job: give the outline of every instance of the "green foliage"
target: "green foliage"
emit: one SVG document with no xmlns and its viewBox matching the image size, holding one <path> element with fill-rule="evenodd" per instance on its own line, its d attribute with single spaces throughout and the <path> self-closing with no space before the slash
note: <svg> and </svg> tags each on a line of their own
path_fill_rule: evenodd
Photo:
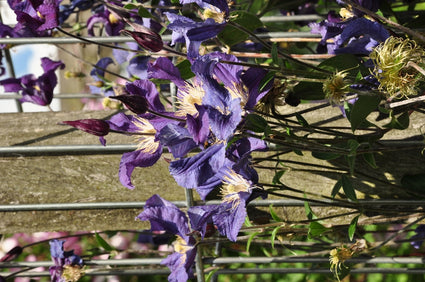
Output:
<svg viewBox="0 0 425 282">
<path fill-rule="evenodd" d="M 229 17 L 231 22 L 233 22 L 241 26 L 250 31 L 253 31 L 263 25 L 261 21 L 255 15 L 245 11 L 232 11 Z M 229 24 L 217 35 L 218 39 L 222 41 L 225 45 L 232 46 L 245 40 L 250 36 L 247 33 Z"/>
<path fill-rule="evenodd" d="M 95 233 L 95 237 L 97 242 L 101 248 L 102 248 L 106 251 L 110 252 L 116 249 L 114 248 L 107 243 L 98 233 Z"/>
<path fill-rule="evenodd" d="M 269 135 L 271 130 L 269 125 L 267 121 L 261 116 L 256 114 L 250 114 L 246 116 L 247 123 L 246 121 L 246 127 L 247 129 L 257 133 L 264 133 L 264 137 L 265 136 Z"/>
<path fill-rule="evenodd" d="M 407 128 L 408 128 L 410 121 L 408 112 L 405 112 L 396 117 L 393 112 L 392 110 L 390 113 L 390 116 L 391 120 L 388 124 L 384 125 L 384 127 L 394 129 L 403 130 Z"/>
<path fill-rule="evenodd" d="M 339 192 L 341 188 L 343 189 L 345 196 L 349 199 L 353 201 L 357 201 L 357 198 L 354 187 L 352 183 L 351 178 L 344 174 L 343 174 L 339 180 L 337 181 L 332 190 L 331 195 L 333 197 L 335 197 Z"/>
<path fill-rule="evenodd" d="M 360 216 L 359 214 L 358 216 L 354 217 L 352 221 L 350 222 L 348 230 L 348 236 L 350 241 L 352 241 L 354 237 L 357 226 L 358 220 Z"/>
<path fill-rule="evenodd" d="M 378 96 L 372 95 L 361 95 L 355 103 L 351 111 L 350 118 L 351 127 L 353 131 L 353 132 L 357 129 L 363 124 L 367 117 L 372 111 L 376 110 L 381 100 L 382 99 Z"/>
<path fill-rule="evenodd" d="M 330 230 L 330 229 L 324 226 L 318 222 L 316 221 L 312 221 L 311 223 L 310 221 L 308 232 L 308 238 L 312 239 L 313 238 L 318 237 L 322 235 L 326 232 Z"/>
<path fill-rule="evenodd" d="M 184 79 L 189 79 L 195 76 L 195 75 L 191 70 L 191 63 L 186 59 L 177 64 L 176 66 L 178 69 L 183 80 Z"/>
</svg>

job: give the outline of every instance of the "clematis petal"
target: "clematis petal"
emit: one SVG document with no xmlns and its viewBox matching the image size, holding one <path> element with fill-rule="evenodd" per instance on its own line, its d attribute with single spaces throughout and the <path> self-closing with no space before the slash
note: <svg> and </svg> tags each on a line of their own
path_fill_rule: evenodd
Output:
<svg viewBox="0 0 425 282">
<path fill-rule="evenodd" d="M 130 189 L 134 189 L 135 188 L 131 181 L 131 176 L 133 172 L 136 167 L 148 167 L 154 165 L 158 161 L 161 156 L 162 152 L 162 146 L 159 146 L 157 150 L 153 153 L 146 152 L 138 150 L 131 152 L 124 153 L 122 156 L 119 167 L 119 178 L 121 183 L 126 187 Z"/>
</svg>

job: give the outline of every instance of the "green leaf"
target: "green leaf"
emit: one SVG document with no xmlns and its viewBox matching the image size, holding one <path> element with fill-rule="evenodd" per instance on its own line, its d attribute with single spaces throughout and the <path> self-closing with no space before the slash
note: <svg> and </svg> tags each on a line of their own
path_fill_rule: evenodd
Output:
<svg viewBox="0 0 425 282">
<path fill-rule="evenodd" d="M 151 13 L 145 8 L 143 6 L 139 6 L 138 9 L 138 15 L 143 18 L 151 18 L 153 17 Z"/>
<path fill-rule="evenodd" d="M 282 181 L 281 183 L 280 179 L 286 171 L 284 170 L 279 170 L 281 171 L 277 171 L 274 176 L 272 180 L 272 184 L 282 184 Z"/>
<path fill-rule="evenodd" d="M 422 174 L 408 174 L 404 175 L 401 179 L 401 186 L 406 189 L 412 192 L 423 194 L 425 194 L 425 173 L 420 173 Z"/>
<path fill-rule="evenodd" d="M 323 85 L 322 83 L 314 82 L 307 82 L 303 81 L 299 83 L 293 88 L 294 94 L 294 96 L 302 100 L 323 100 L 325 99 L 325 95 L 323 91 Z"/>
<path fill-rule="evenodd" d="M 327 228 L 321 224 L 315 221 L 311 221 L 313 222 L 310 222 L 308 233 L 308 238 L 310 238 L 310 239 L 321 235 L 325 232 L 328 231 L 328 228 Z"/>
<path fill-rule="evenodd" d="M 133 3 L 127 3 L 129 4 L 125 4 L 123 7 L 123 8 L 131 10 L 136 8 L 140 5 L 131 4 Z"/>
<path fill-rule="evenodd" d="M 345 158 L 348 164 L 350 172 L 350 175 L 354 175 L 355 164 L 356 156 L 350 155 L 352 156 L 349 155 L 345 156 Z"/>
<path fill-rule="evenodd" d="M 350 155 L 356 155 L 357 148 L 361 145 L 356 141 L 357 140 L 351 139 L 347 141 L 347 146 L 350 151 Z"/>
<path fill-rule="evenodd" d="M 232 11 L 229 17 L 231 21 L 236 23 L 248 30 L 253 31 L 258 28 L 263 26 L 263 23 L 255 15 L 245 11 Z M 246 40 L 249 36 L 248 34 L 236 28 L 230 24 L 227 24 L 225 28 L 218 34 L 217 38 L 226 44 L 226 45 L 231 46 Z"/>
<path fill-rule="evenodd" d="M 302 151 L 297 149 L 293 149 L 293 152 L 298 155 L 300 156 L 304 156 L 303 155 Z"/>
<path fill-rule="evenodd" d="M 272 45 L 271 52 L 271 57 L 274 64 L 279 65 L 279 60 L 278 53 L 277 44 L 275 41 Z"/>
<path fill-rule="evenodd" d="M 376 164 L 375 158 L 373 153 L 364 153 L 363 156 L 363 158 L 366 162 L 367 163 L 373 168 L 377 168 L 378 166 Z"/>
<path fill-rule="evenodd" d="M 345 175 L 342 175 L 341 178 L 341 182 L 344 193 L 348 199 L 352 200 L 353 201 L 357 201 L 357 197 L 355 191 L 355 190 L 350 179 L 350 178 Z"/>
<path fill-rule="evenodd" d="M 258 115 L 254 114 L 250 114 L 246 116 L 247 122 L 246 124 L 247 128 L 248 129 L 258 133 L 267 133 L 267 130 L 270 130 L 268 123 L 264 118 Z"/>
<path fill-rule="evenodd" d="M 249 252 L 250 246 L 255 236 L 256 236 L 262 232 L 255 232 L 251 234 L 248 239 L 246 245 L 246 252 Z"/>
<path fill-rule="evenodd" d="M 269 206 L 270 214 L 272 216 L 273 220 L 275 220 L 277 222 L 283 222 L 283 220 L 278 216 L 274 210 L 272 205 Z"/>
<path fill-rule="evenodd" d="M 270 81 L 274 79 L 274 76 L 276 72 L 275 71 L 271 71 L 267 73 L 260 82 L 259 85 L 259 92 L 263 91 L 263 90 L 267 85 Z"/>
<path fill-rule="evenodd" d="M 274 243 L 277 233 L 282 227 L 283 226 L 278 226 L 275 228 L 274 229 L 271 234 L 271 244 L 273 250 L 274 248 Z"/>
<path fill-rule="evenodd" d="M 377 108 L 381 100 L 380 96 L 374 95 L 361 95 L 355 103 L 351 111 L 350 115 L 350 119 L 351 127 L 353 132 L 364 122 L 369 114 Z"/>
<path fill-rule="evenodd" d="M 362 64 L 357 56 L 350 54 L 340 54 L 327 59 L 322 62 L 317 66 L 319 67 L 332 72 L 337 72 L 346 70 L 350 75 L 356 77 L 359 71 L 364 75 L 369 74 L 368 70 Z"/>
<path fill-rule="evenodd" d="M 219 268 L 215 269 L 214 269 L 209 272 L 208 273 L 205 278 L 205 282 L 206 280 L 207 282 L 211 281 L 211 280 L 213 276 L 219 269 Z"/>
<path fill-rule="evenodd" d="M 332 190 L 331 195 L 334 198 L 339 192 L 342 186 L 342 182 L 341 179 L 337 181 Z"/>
<path fill-rule="evenodd" d="M 400 115 L 401 116 L 395 117 L 392 112 L 390 114 L 391 120 L 389 124 L 384 125 L 384 127 L 389 128 L 401 130 L 407 129 L 409 125 L 410 121 L 408 112 L 405 112 Z"/>
<path fill-rule="evenodd" d="M 317 217 L 312 210 L 308 202 L 306 201 L 305 200 L 304 205 L 306 214 L 308 219 L 310 220 L 317 219 Z"/>
<path fill-rule="evenodd" d="M 350 223 L 348 230 L 348 232 L 349 240 L 352 241 L 356 230 L 358 220 L 360 216 L 361 215 L 357 215 L 357 216 L 353 218 L 353 219 Z"/>
<path fill-rule="evenodd" d="M 107 243 L 98 233 L 95 233 L 95 238 L 98 244 L 105 250 L 109 252 L 114 250 L 114 248 Z"/>
<path fill-rule="evenodd" d="M 182 61 L 175 66 L 178 68 L 178 69 L 183 80 L 189 79 L 195 76 L 195 75 L 191 70 L 191 64 L 188 60 L 184 60 Z"/>
<path fill-rule="evenodd" d="M 253 226 L 251 222 L 250 221 L 248 216 L 246 216 L 244 221 L 244 225 L 247 227 L 252 227 Z"/>
<path fill-rule="evenodd" d="M 302 115 L 297 112 L 296 114 L 295 114 L 298 121 L 298 123 L 304 127 L 308 128 L 310 126 L 309 124 Z"/>
</svg>

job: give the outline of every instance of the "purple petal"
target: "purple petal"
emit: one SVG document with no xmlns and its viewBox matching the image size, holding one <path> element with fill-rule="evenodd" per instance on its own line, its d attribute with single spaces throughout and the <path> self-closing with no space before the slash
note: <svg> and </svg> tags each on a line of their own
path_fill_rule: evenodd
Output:
<svg viewBox="0 0 425 282">
<path fill-rule="evenodd" d="M 151 224 L 151 231 L 165 231 L 171 234 L 178 235 L 187 241 L 190 239 L 187 235 L 190 231 L 188 224 L 188 219 L 185 214 L 173 204 L 163 199 L 159 195 L 154 195 L 146 201 L 146 205 L 143 212 L 139 214 L 136 218 L 140 220 L 149 220 Z"/>
<path fill-rule="evenodd" d="M 149 80 L 137 80 L 129 84 L 128 82 L 126 85 L 126 90 L 133 95 L 138 95 L 143 97 L 146 98 L 150 106 L 150 109 L 159 112 L 164 112 L 165 110 L 164 105 L 161 103 L 158 91 L 155 84 Z"/>
<path fill-rule="evenodd" d="M 171 174 L 180 186 L 190 189 L 196 188 L 202 199 L 205 199 L 206 195 L 218 184 L 222 181 L 214 176 L 222 166 L 225 160 L 224 156 L 225 148 L 223 143 L 219 143 L 211 146 L 192 157 L 187 158 L 171 162 L 169 169 Z"/>
<path fill-rule="evenodd" d="M 185 156 L 189 152 L 193 149 L 197 147 L 197 145 L 194 141 L 188 130 L 176 124 L 169 124 L 162 129 L 159 134 L 159 139 L 162 144 L 168 147 L 174 158 L 181 158 Z"/>
<path fill-rule="evenodd" d="M 153 153 L 149 153 L 138 150 L 131 152 L 123 153 L 119 167 L 119 178 L 121 183 L 126 187 L 130 189 L 134 189 L 134 186 L 131 181 L 131 177 L 133 170 L 137 167 L 147 167 L 151 166 L 157 162 L 161 156 L 162 152 L 162 146 L 159 146 L 158 150 Z"/>
<path fill-rule="evenodd" d="M 149 65 L 148 70 L 148 77 L 151 78 L 169 80 L 173 82 L 179 87 L 184 87 L 186 83 L 185 82 L 181 77 L 180 73 L 177 67 L 174 66 L 172 62 L 168 58 L 164 57 L 159 57 L 153 64 Z"/>
</svg>

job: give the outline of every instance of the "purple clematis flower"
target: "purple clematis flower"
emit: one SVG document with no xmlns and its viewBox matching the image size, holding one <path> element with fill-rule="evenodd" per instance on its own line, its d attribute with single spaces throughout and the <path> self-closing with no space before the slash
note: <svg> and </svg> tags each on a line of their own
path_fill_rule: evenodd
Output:
<svg viewBox="0 0 425 282">
<path fill-rule="evenodd" d="M 3 76 L 5 73 L 5 67 L 3 65 L 3 56 L 1 51 L 0 53 L 0 76 Z"/>
<path fill-rule="evenodd" d="M 49 270 L 51 277 L 51 281 L 55 282 L 59 282 L 76 281 L 80 279 L 83 274 L 82 268 L 83 266 L 83 260 L 77 255 L 75 255 L 73 251 L 64 251 L 63 246 L 65 242 L 64 240 L 55 240 L 57 239 L 49 241 L 50 247 L 50 251 L 52 259 L 55 265 L 50 267 Z"/>
<path fill-rule="evenodd" d="M 62 124 L 66 124 L 71 126 L 80 130 L 96 136 L 99 136 L 99 139 L 102 145 L 106 146 L 106 141 L 103 136 L 106 136 L 110 131 L 109 125 L 106 121 L 98 119 L 80 119 L 82 120 L 67 121 L 63 121 Z"/>
<path fill-rule="evenodd" d="M 132 52 L 117 49 L 113 49 L 113 54 L 116 61 L 120 66 L 128 62 L 127 71 L 130 77 L 135 77 L 138 79 L 147 79 L 148 71 L 147 73 L 148 68 L 149 56 L 136 55 Z M 141 50 L 136 43 L 132 42 L 128 42 L 127 45 L 129 49 L 136 50 Z"/>
<path fill-rule="evenodd" d="M 0 85 L 2 85 L 6 92 L 17 92 L 23 96 L 20 100 L 22 102 L 29 102 L 43 106 L 49 105 L 53 98 L 53 91 L 57 84 L 57 78 L 55 73 L 56 69 L 60 68 L 62 69 L 66 66 L 60 61 L 53 61 L 46 57 L 41 59 L 41 65 L 43 69 L 44 73 L 37 78 L 31 74 L 25 75 L 19 78 L 10 78 L 0 81 Z"/>
<path fill-rule="evenodd" d="M 216 175 L 224 165 L 225 161 L 225 147 L 224 143 L 216 143 L 205 149 L 193 156 L 171 162 L 169 168 L 171 174 L 179 185 L 188 189 L 196 189 L 202 200 L 205 200 L 206 196 L 216 187 L 221 183 L 221 179 Z"/>
<path fill-rule="evenodd" d="M 159 94 L 156 89 L 155 84 L 148 80 L 138 80 L 126 85 L 126 91 L 132 95 L 139 96 L 144 98 L 150 110 L 162 114 L 161 118 L 150 114 L 143 114 L 135 116 L 131 116 L 120 113 L 112 117 L 108 122 L 110 129 L 136 136 L 138 144 L 138 148 L 132 152 L 124 153 L 121 159 L 119 173 L 120 182 L 129 189 L 134 189 L 134 186 L 131 182 L 131 175 L 135 167 L 149 167 L 156 163 L 159 159 L 163 150 L 163 146 L 159 140 L 158 135 L 161 130 L 166 126 L 180 121 L 174 119 L 174 114 L 165 112 L 165 108 L 160 101 Z M 170 118 L 165 117 L 168 115 Z"/>
<path fill-rule="evenodd" d="M 105 57 L 100 59 L 90 73 L 91 77 L 93 78 L 94 82 L 89 85 L 90 91 L 91 93 L 96 94 L 102 94 L 107 97 L 115 94 L 113 89 L 112 82 L 108 81 L 105 77 L 105 71 L 110 64 L 114 64 L 114 61 L 109 57 Z"/>
<path fill-rule="evenodd" d="M 90 36 L 94 36 L 94 30 L 95 24 L 100 23 L 104 26 L 106 34 L 110 36 L 115 36 L 119 35 L 121 30 L 123 29 L 125 25 L 123 21 L 118 19 L 117 16 L 112 13 L 104 6 L 102 6 L 96 11 L 97 13 L 90 17 L 87 22 L 87 27 L 88 33 Z"/>
<path fill-rule="evenodd" d="M 149 220 L 151 225 L 151 232 L 166 231 L 166 233 L 175 235 L 176 239 L 173 244 L 175 252 L 170 255 L 161 262 L 161 264 L 168 266 L 172 273 L 168 277 L 168 281 L 179 282 L 186 281 L 193 276 L 193 267 L 196 255 L 196 244 L 199 239 L 204 238 L 206 231 L 207 223 L 211 222 L 211 218 L 216 206 L 196 207 L 191 207 L 188 211 L 188 216 L 176 207 L 174 204 L 163 199 L 159 195 L 154 195 L 147 200 L 143 212 L 138 215 L 135 219 L 144 220 Z"/>
<path fill-rule="evenodd" d="M 346 53 L 367 55 L 381 42 L 385 41 L 390 35 L 388 31 L 381 24 L 369 20 L 365 18 L 359 18 L 355 17 L 345 21 L 343 21 L 334 14 L 330 13 L 327 20 L 317 23 L 310 24 L 311 31 L 312 33 L 321 34 L 322 40 L 318 48 L 319 51 L 325 51 L 326 48 L 328 54 L 339 54 Z M 327 42 L 328 39 L 333 39 L 332 43 Z"/>
<path fill-rule="evenodd" d="M 16 15 L 17 23 L 13 29 L 15 34 L 20 37 L 43 36 L 51 36 L 50 30 L 60 25 L 58 19 L 59 13 L 59 5 L 62 0 L 51 0 L 33 1 L 25 0 L 27 1 L 11 0 L 7 2 Z"/>
<path fill-rule="evenodd" d="M 180 42 L 184 42 L 186 43 L 188 58 L 193 59 L 197 57 L 199 53 L 199 48 L 202 42 L 208 39 L 214 38 L 221 30 L 225 27 L 226 23 L 218 23 L 210 18 L 207 19 L 203 22 L 196 22 L 186 17 L 171 13 L 165 13 L 165 14 L 170 22 L 168 29 L 172 30 L 172 44 Z"/>
<path fill-rule="evenodd" d="M 119 113 L 107 121 L 111 129 L 116 131 L 125 132 L 132 134 L 138 138 L 138 147 L 135 151 L 124 153 L 122 156 L 119 168 L 119 178 L 121 183 L 126 187 L 130 189 L 134 189 L 134 186 L 131 181 L 131 177 L 132 173 L 136 167 L 147 167 L 151 166 L 157 162 L 162 154 L 163 148 L 159 141 L 156 140 L 156 135 L 166 123 L 163 118 L 156 118 L 151 115 L 129 116 L 122 113 Z"/>
</svg>

